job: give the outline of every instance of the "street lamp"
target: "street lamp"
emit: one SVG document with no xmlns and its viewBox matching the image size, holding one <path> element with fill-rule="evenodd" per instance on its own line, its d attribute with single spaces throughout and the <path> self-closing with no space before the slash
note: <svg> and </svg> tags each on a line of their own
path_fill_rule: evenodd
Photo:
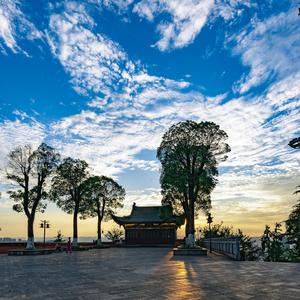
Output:
<svg viewBox="0 0 300 300">
<path fill-rule="evenodd" d="M 43 246 L 45 249 L 45 241 L 46 233 L 46 229 L 49 229 L 50 228 L 50 224 L 49 221 L 45 220 L 41 220 L 40 227 L 41 228 L 45 229 L 44 230 L 43 239 Z"/>
<path fill-rule="evenodd" d="M 210 254 L 212 251 L 212 235 L 211 228 L 211 224 L 213 221 L 213 216 L 212 218 L 211 213 L 208 213 L 207 218 L 207 222 L 209 226 L 209 230 L 210 238 L 209 236 L 210 240 Z"/>
<path fill-rule="evenodd" d="M 290 141 L 288 145 L 293 148 L 296 149 L 300 149 L 300 137 L 296 138 L 295 138 Z"/>
</svg>

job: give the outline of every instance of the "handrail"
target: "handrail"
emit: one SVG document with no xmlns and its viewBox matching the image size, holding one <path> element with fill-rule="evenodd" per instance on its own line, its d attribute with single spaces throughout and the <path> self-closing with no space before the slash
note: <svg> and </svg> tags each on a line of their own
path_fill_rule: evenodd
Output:
<svg viewBox="0 0 300 300">
<path fill-rule="evenodd" d="M 240 239 L 238 238 L 212 238 L 211 241 L 211 250 L 215 252 L 221 253 L 236 260 L 240 260 Z M 203 241 L 204 245 L 207 249 L 210 249 L 210 239 L 204 239 Z"/>
</svg>

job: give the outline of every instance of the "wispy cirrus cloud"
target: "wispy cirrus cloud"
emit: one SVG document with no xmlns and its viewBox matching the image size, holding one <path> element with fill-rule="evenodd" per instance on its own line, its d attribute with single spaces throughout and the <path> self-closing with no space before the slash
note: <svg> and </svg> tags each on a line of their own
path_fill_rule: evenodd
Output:
<svg viewBox="0 0 300 300">
<path fill-rule="evenodd" d="M 122 90 L 126 85 L 130 83 L 131 75 L 134 70 L 135 66 L 129 62 L 126 55 L 118 45 L 106 37 L 100 34 L 93 34 L 91 29 L 94 25 L 94 21 L 85 11 L 85 7 L 74 2 L 66 3 L 66 10 L 61 14 L 55 14 L 50 17 L 48 40 L 52 50 L 71 77 L 73 85 L 77 91 L 83 94 L 87 94 L 92 92 L 106 94 L 118 89 Z"/>
<path fill-rule="evenodd" d="M 169 1 L 165 0 L 143 0 L 135 3 L 132 10 L 133 12 L 138 14 L 140 17 L 152 22 L 157 19 L 160 20 L 162 15 L 166 14 L 170 18 L 159 21 L 156 29 L 160 36 L 160 38 L 154 45 L 161 51 L 169 51 L 171 50 L 185 47 L 192 43 L 201 31 L 204 26 L 208 24 L 213 24 L 218 18 L 222 18 L 226 22 L 233 22 L 233 20 L 239 19 L 247 8 L 254 6 L 256 5 L 250 1 L 233 0 L 173 0 Z M 205 43 L 205 41 L 200 42 Z"/>
<path fill-rule="evenodd" d="M 15 53 L 19 52 L 28 53 L 23 49 L 22 49 L 18 43 L 19 40 L 24 39 L 30 40 L 39 39 L 42 37 L 42 32 L 38 31 L 34 24 L 28 20 L 24 14 L 21 9 L 22 1 L 14 0 L 0 0 L 0 49 L 2 53 L 6 53 L 6 50 L 9 49 Z"/>
<path fill-rule="evenodd" d="M 182 48 L 193 42 L 196 37 L 206 22 L 209 14 L 214 4 L 214 0 L 204 0 L 200 1 L 190 0 L 181 0 L 161 1 L 157 0 L 153 1 L 149 0 L 143 0 L 134 5 L 133 12 L 146 19 L 151 22 L 157 15 L 165 13 L 169 14 L 171 19 L 170 21 L 166 21 L 160 22 L 157 28 L 161 38 L 155 45 L 162 51 L 165 51 L 174 48 Z"/>
<path fill-rule="evenodd" d="M 299 70 L 300 50 L 299 29 L 299 18 L 296 13 L 296 9 L 293 5 L 287 12 L 283 12 L 279 14 L 262 21 L 255 20 L 240 33 L 232 37 L 230 40 L 236 43 L 232 51 L 233 54 L 241 56 L 242 63 L 250 68 L 250 72 L 245 74 L 242 79 L 237 82 L 235 89 L 241 93 L 245 93 L 253 87 L 260 85 L 268 80 L 281 79 Z"/>
<path fill-rule="evenodd" d="M 87 93 L 89 97 L 96 94 L 88 104 L 96 111 L 85 110 L 81 113 L 56 122 L 53 128 L 66 142 L 65 147 L 74 153 L 72 142 L 76 142 L 79 155 L 90 153 L 93 161 L 98 157 L 106 157 L 96 165 L 101 169 L 110 170 L 111 173 L 117 173 L 133 165 L 152 168 L 143 162 L 136 163 L 134 157 L 144 149 L 155 150 L 164 131 L 173 123 L 190 118 L 196 120 L 216 120 L 229 134 L 229 141 L 233 150 L 226 165 L 239 168 L 250 166 L 253 173 L 257 174 L 256 165 L 260 165 L 262 170 L 268 170 L 268 164 L 277 165 L 283 171 L 284 158 L 295 155 L 288 152 L 285 138 L 289 132 L 297 130 L 298 122 L 296 118 L 297 110 L 289 109 L 297 106 L 299 94 L 298 87 L 298 77 L 293 77 L 293 82 L 281 81 L 274 84 L 260 97 L 229 99 L 222 104 L 223 97 L 210 98 L 199 92 L 192 89 L 187 82 L 171 80 L 163 77 L 151 76 L 141 65 L 131 61 L 120 45 L 99 34 L 93 32 L 93 21 L 87 13 L 84 7 L 70 3 L 64 13 L 53 15 L 50 19 L 50 27 L 49 38 L 55 54 L 71 77 L 71 81 L 79 92 Z M 291 91 L 283 95 L 282 91 Z M 282 129 L 279 124 L 285 124 Z M 279 111 L 285 113 L 280 116 Z M 284 102 L 286 107 L 281 106 Z"/>
</svg>

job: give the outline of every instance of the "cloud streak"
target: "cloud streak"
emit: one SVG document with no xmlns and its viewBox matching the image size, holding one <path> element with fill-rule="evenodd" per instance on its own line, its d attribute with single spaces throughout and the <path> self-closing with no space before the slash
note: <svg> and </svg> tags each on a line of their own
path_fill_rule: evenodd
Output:
<svg viewBox="0 0 300 300">
<path fill-rule="evenodd" d="M 270 79 L 281 79 L 290 74 L 299 70 L 300 51 L 299 30 L 299 19 L 295 11 L 294 5 L 287 11 L 271 17 L 263 21 L 254 21 L 250 26 L 245 28 L 242 32 L 234 36 L 233 40 L 236 44 L 233 50 L 233 54 L 241 56 L 241 60 L 243 64 L 250 67 L 250 73 L 244 75 L 242 79 L 237 82 L 236 86 L 236 90 L 243 94 L 248 91 L 253 87 L 258 86 Z"/>
<path fill-rule="evenodd" d="M 14 53 L 22 52 L 24 54 L 28 55 L 26 51 L 21 48 L 18 42 L 21 39 L 33 40 L 42 38 L 42 33 L 38 31 L 33 23 L 28 20 L 21 10 L 21 6 L 22 2 L 17 0 L 0 0 L 0 51 L 5 54 L 7 54 L 7 49 L 9 49 Z"/>
</svg>

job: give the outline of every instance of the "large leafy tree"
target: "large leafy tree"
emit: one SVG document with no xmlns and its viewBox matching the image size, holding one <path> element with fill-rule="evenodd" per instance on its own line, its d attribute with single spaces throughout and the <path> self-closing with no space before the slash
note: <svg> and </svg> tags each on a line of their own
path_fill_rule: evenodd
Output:
<svg viewBox="0 0 300 300">
<path fill-rule="evenodd" d="M 287 221 L 286 222 L 286 231 L 288 235 L 289 239 L 289 241 L 295 245 L 295 248 L 297 252 L 297 254 L 300 258 L 300 199 L 293 208 L 292 212 L 291 212 Z"/>
<path fill-rule="evenodd" d="M 280 223 L 275 223 L 274 229 L 275 230 L 271 231 L 270 226 L 266 225 L 263 235 L 261 239 L 263 257 L 265 261 L 272 261 L 276 262 L 280 261 L 284 261 L 284 253 L 285 251 L 283 241 L 283 236 Z"/>
<path fill-rule="evenodd" d="M 217 167 L 219 162 L 227 159 L 226 154 L 230 151 L 230 147 L 225 141 L 228 137 L 225 131 L 221 130 L 218 125 L 212 122 L 198 122 L 189 121 L 180 122 L 172 126 L 164 135 L 161 143 L 157 151 L 157 156 L 162 165 L 160 181 L 162 189 L 162 194 L 178 207 L 180 205 L 186 217 L 186 240 L 188 246 L 194 246 L 194 241 L 195 223 L 194 225 L 195 214 L 202 209 L 206 212 L 210 207 L 211 203 L 210 195 L 217 182 L 218 171 Z"/>
<path fill-rule="evenodd" d="M 44 212 L 46 205 L 45 201 L 48 194 L 46 190 L 46 182 L 52 173 L 56 168 L 60 158 L 59 154 L 51 147 L 43 143 L 34 151 L 30 145 L 21 146 L 10 152 L 8 156 L 8 161 L 7 178 L 17 185 L 18 189 L 9 191 L 10 198 L 14 200 L 15 202 L 13 209 L 18 212 L 24 212 L 27 217 L 27 249 L 31 249 L 34 248 L 34 233 L 33 226 L 36 212 Z"/>
<path fill-rule="evenodd" d="M 84 182 L 87 178 L 88 174 L 88 164 L 84 160 L 74 159 L 69 157 L 69 158 L 64 159 L 62 163 L 58 167 L 55 175 L 52 179 L 51 194 L 51 200 L 55 202 L 61 209 L 69 214 L 73 214 L 73 238 L 72 245 L 77 248 L 78 244 L 78 216 L 80 213 L 80 207 L 82 204 L 83 195 L 84 191 Z"/>
<path fill-rule="evenodd" d="M 111 178 L 104 176 L 92 176 L 84 182 L 84 192 L 83 196 L 84 200 L 81 208 L 82 218 L 93 217 L 97 217 L 97 244 L 101 246 L 101 224 L 103 219 L 106 221 L 110 219 L 112 214 L 117 209 L 123 207 L 123 203 L 125 196 L 125 189 L 121 186 L 115 181 Z"/>
</svg>

